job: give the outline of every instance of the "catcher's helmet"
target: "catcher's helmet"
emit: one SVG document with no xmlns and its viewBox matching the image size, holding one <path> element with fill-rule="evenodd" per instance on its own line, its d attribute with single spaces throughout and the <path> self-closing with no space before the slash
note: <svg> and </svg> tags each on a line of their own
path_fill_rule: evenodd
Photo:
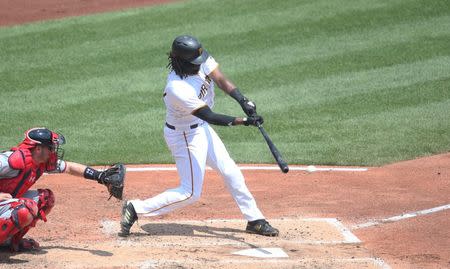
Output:
<svg viewBox="0 0 450 269">
<path fill-rule="evenodd" d="M 43 145 L 52 148 L 58 148 L 58 146 L 65 144 L 65 139 L 63 135 L 53 132 L 46 128 L 33 128 L 26 131 L 25 134 L 25 138 L 21 144 L 22 145 L 28 148 L 33 148 L 37 145 Z"/>
<path fill-rule="evenodd" d="M 187 35 L 183 35 L 175 38 L 172 44 L 172 49 L 171 54 L 176 57 L 196 65 L 199 65 L 205 62 L 209 56 L 206 50 L 203 49 L 201 44 L 195 37 Z"/>
</svg>

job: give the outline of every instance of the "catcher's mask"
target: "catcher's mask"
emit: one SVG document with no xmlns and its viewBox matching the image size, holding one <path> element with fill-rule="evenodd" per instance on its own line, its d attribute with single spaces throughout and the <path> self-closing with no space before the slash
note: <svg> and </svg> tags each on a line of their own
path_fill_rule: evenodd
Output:
<svg viewBox="0 0 450 269">
<path fill-rule="evenodd" d="M 209 56 L 208 52 L 204 49 L 199 41 L 195 37 L 187 35 L 182 35 L 177 37 L 176 37 L 172 44 L 172 49 L 170 53 L 173 56 L 195 65 L 200 65 L 206 61 Z"/>
<path fill-rule="evenodd" d="M 45 146 L 49 148 L 51 152 L 55 155 L 56 159 L 63 159 L 64 154 L 64 150 L 60 146 L 66 143 L 66 141 L 63 135 L 55 132 L 53 132 L 46 128 L 39 127 L 37 128 L 33 128 L 25 132 L 25 139 L 19 144 L 19 148 L 26 148 L 31 149 L 39 145 Z"/>
</svg>

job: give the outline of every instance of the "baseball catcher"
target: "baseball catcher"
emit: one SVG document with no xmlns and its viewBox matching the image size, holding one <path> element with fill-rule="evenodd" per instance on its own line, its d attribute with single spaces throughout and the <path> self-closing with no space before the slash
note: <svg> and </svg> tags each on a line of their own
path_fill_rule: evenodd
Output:
<svg viewBox="0 0 450 269">
<path fill-rule="evenodd" d="M 101 171 L 84 165 L 63 160 L 64 151 L 61 147 L 65 142 L 64 135 L 53 132 L 46 128 L 34 128 L 25 132 L 25 138 L 18 146 L 0 153 L 0 245 L 9 245 L 12 251 L 22 251 L 39 249 L 39 245 L 35 240 L 22 238 L 39 220 L 47 221 L 47 217 L 56 202 L 53 192 L 49 189 L 30 190 L 31 186 L 41 177 L 44 172 L 51 173 L 66 173 L 77 176 L 82 176 L 89 180 L 94 180 L 106 186 L 111 196 L 122 199 L 125 174 L 125 166 L 121 164 L 116 164 L 105 170 Z"/>
</svg>

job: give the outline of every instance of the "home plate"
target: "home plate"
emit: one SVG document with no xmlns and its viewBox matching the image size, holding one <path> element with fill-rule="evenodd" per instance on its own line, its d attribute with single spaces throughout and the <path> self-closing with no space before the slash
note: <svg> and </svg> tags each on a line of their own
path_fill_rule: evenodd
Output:
<svg viewBox="0 0 450 269">
<path fill-rule="evenodd" d="M 239 251 L 232 253 L 238 255 L 255 257 L 262 258 L 285 258 L 290 257 L 280 248 L 250 248 L 252 249 L 247 249 Z"/>
</svg>

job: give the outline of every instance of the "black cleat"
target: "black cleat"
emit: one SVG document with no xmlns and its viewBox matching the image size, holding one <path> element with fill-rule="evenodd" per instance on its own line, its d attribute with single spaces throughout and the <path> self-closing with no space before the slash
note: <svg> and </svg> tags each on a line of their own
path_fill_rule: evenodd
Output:
<svg viewBox="0 0 450 269">
<path fill-rule="evenodd" d="M 248 222 L 246 229 L 247 234 L 248 233 L 257 234 L 267 236 L 278 236 L 279 234 L 279 230 L 273 227 L 264 219 L 261 220 L 258 220 L 250 222 Z"/>
<path fill-rule="evenodd" d="M 132 204 L 133 203 L 127 203 L 127 201 L 125 201 L 122 207 L 122 216 L 120 224 L 121 226 L 121 231 L 117 234 L 122 237 L 126 237 L 130 235 L 130 230 L 132 226 L 134 223 L 138 218 L 137 214 Z"/>
</svg>

